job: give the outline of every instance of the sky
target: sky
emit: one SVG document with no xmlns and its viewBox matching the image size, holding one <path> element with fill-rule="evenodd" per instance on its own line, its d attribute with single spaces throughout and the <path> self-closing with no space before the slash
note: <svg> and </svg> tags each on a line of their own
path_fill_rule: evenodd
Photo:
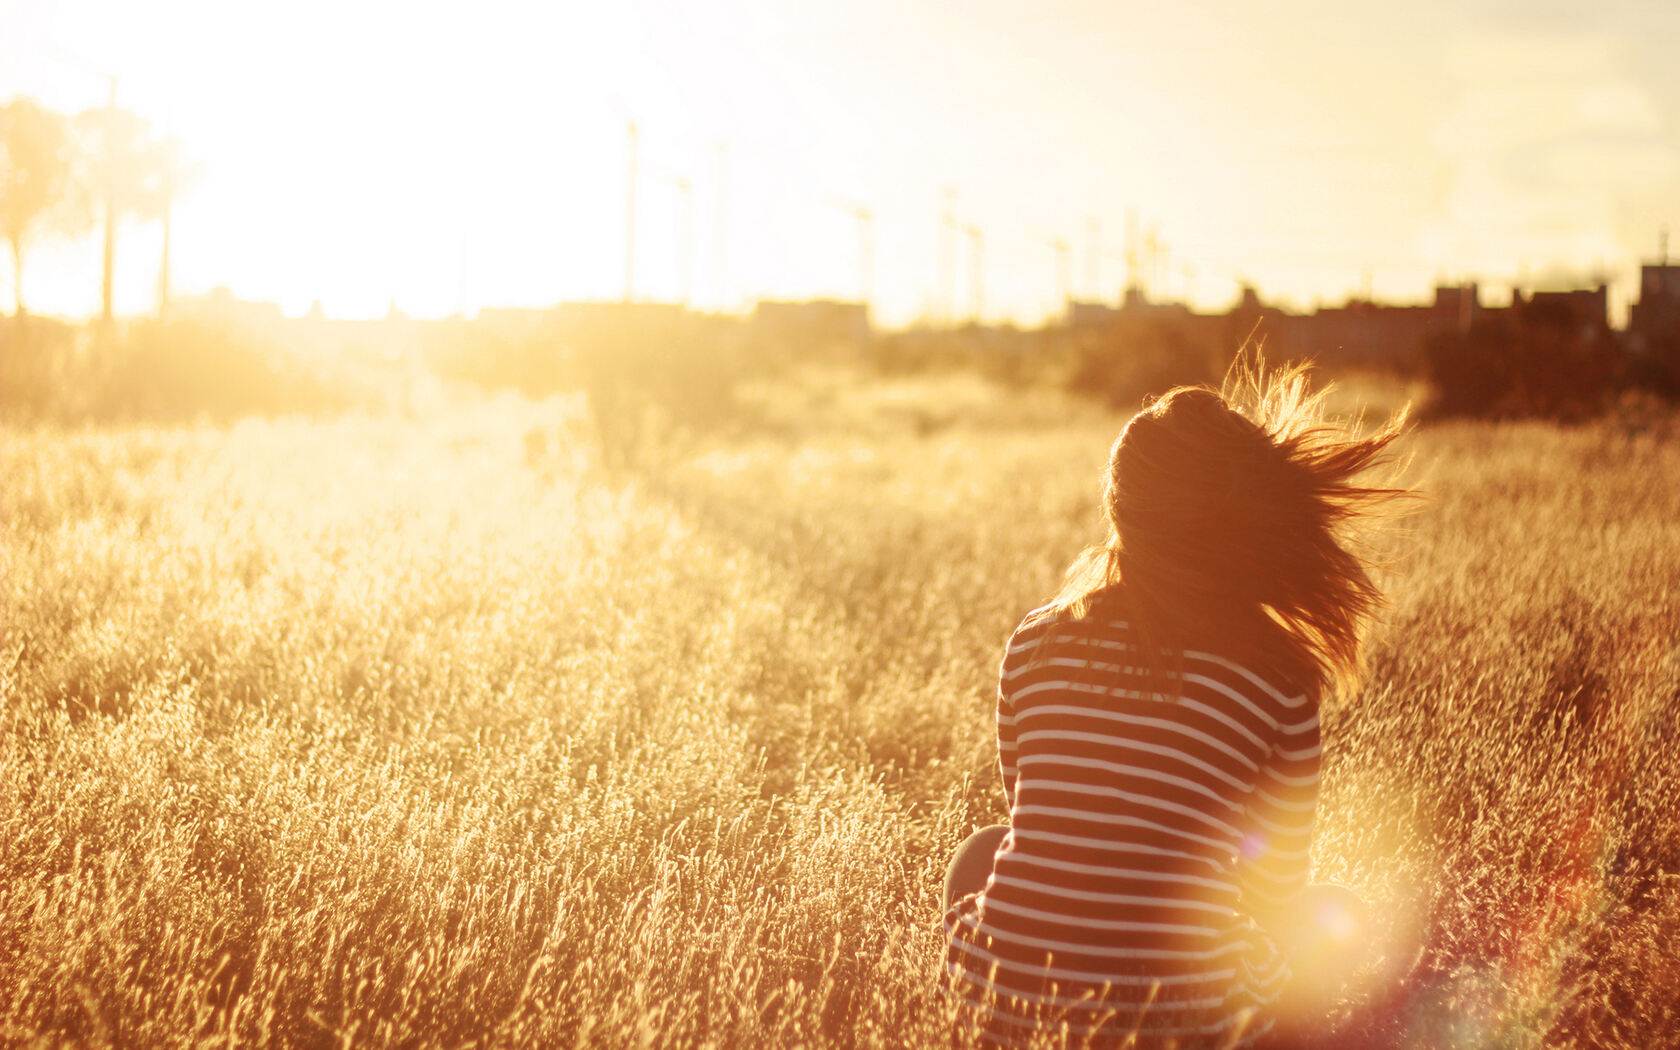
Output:
<svg viewBox="0 0 1680 1050">
<path fill-rule="evenodd" d="M 1620 310 L 1665 226 L 1680 232 L 1680 5 L 1664 0 L 1454 0 L 1383 4 L 1193 0 L 1184 3 L 855 0 L 839 5 L 750 0 L 442 4 L 307 0 L 271 6 L 189 0 L 0 0 L 0 102 L 22 93 L 67 113 L 103 104 L 112 75 L 121 101 L 181 140 L 198 173 L 174 211 L 172 280 L 181 294 L 221 287 L 301 313 L 318 301 L 329 314 L 436 316 L 626 294 L 630 123 L 637 129 L 633 295 L 737 311 L 759 298 L 868 297 L 886 323 L 971 315 L 1033 323 L 1059 309 L 1063 295 L 1112 300 L 1128 280 L 1127 245 L 1155 237 L 1150 293 L 1219 309 L 1251 281 L 1265 298 L 1303 309 L 1364 292 L 1395 301 L 1424 301 L 1437 281 L 1482 280 L 1496 301 L 1512 286 L 1565 286 L 1604 273 Z M 25 298 L 37 312 L 84 316 L 98 310 L 99 259 L 93 240 L 40 242 L 27 258 Z M 159 227 L 132 223 L 119 236 L 117 311 L 145 312 L 156 299 Z M 0 260 L 0 303 L 10 307 L 10 261 Z"/>
</svg>

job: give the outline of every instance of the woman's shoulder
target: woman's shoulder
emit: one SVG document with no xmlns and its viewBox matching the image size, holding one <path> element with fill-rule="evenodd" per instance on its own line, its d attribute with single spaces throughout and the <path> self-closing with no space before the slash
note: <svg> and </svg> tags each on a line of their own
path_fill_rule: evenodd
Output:
<svg viewBox="0 0 1680 1050">
<path fill-rule="evenodd" d="M 1025 615 L 1009 637 L 1005 657 L 1005 664 L 1023 663 L 1031 659 L 1033 654 L 1052 645 L 1100 643 L 1114 648 L 1126 644 L 1128 626 L 1123 619 L 1096 612 L 1081 614 L 1062 605 L 1053 603 L 1036 608 Z"/>
<path fill-rule="evenodd" d="M 1011 640 L 1039 635 L 1052 626 L 1069 618 L 1069 613 L 1064 607 L 1056 603 L 1049 603 L 1038 607 L 1025 614 L 1011 633 Z"/>
<path fill-rule="evenodd" d="M 1169 676 L 1184 675 L 1183 685 L 1194 692 L 1213 691 L 1228 700 L 1238 700 L 1253 711 L 1267 728 L 1279 729 L 1317 714 L 1317 691 L 1261 653 L 1246 652 L 1219 645 L 1214 639 L 1199 638 L 1159 649 L 1160 669 Z M 1053 603 L 1030 610 L 1010 635 L 1003 662 L 1006 671 L 1029 665 L 1055 651 L 1066 656 L 1090 657 L 1095 648 L 1113 651 L 1134 650 L 1139 641 L 1122 608 L 1097 608 L 1082 613 Z"/>
<path fill-rule="evenodd" d="M 1030 661 L 1053 628 L 1065 619 L 1065 612 L 1053 603 L 1038 607 L 1027 613 L 1011 632 L 1006 642 L 1002 665 L 1005 672 Z"/>
<path fill-rule="evenodd" d="M 1078 614 L 1063 604 L 1051 603 L 1036 608 L 1025 614 L 1010 635 L 1011 644 L 1039 639 L 1051 633 L 1059 627 L 1077 630 L 1090 622 L 1090 618 Z"/>
</svg>

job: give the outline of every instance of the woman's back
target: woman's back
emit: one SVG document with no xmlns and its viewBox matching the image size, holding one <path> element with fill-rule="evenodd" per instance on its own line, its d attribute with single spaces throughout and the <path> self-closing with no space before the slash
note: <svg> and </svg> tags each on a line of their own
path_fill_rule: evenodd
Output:
<svg viewBox="0 0 1680 1050">
<path fill-rule="evenodd" d="M 1316 955 L 1305 907 L 1337 900 L 1328 886 L 1305 892 L 1319 764 L 1317 697 L 1358 683 L 1363 631 L 1382 599 L 1359 544 L 1370 512 L 1406 494 L 1370 476 L 1402 429 L 1403 417 L 1365 433 L 1327 421 L 1300 365 L 1269 374 L 1258 361 L 1254 371 L 1234 370 L 1225 391 L 1180 387 L 1151 402 L 1128 422 L 1111 450 L 1103 494 L 1109 536 L 1079 556 L 1054 602 L 1028 617 L 1011 638 L 999 681 L 996 730 L 1011 826 L 977 830 L 958 848 L 946 876 L 948 970 L 992 1041 L 1025 1045 L 1065 1031 L 1078 1046 L 1093 1029 L 1111 1043 L 1238 1046 L 1316 1009 L 1277 1008 L 1289 971 L 1264 926 L 1291 940 L 1290 956 L 1308 965 Z"/>
<path fill-rule="evenodd" d="M 1193 649 L 1173 655 L 1175 698 L 1160 696 L 1161 674 L 1137 649 L 1135 633 L 1120 619 L 1057 617 L 1041 611 L 1028 617 L 1011 638 L 1000 673 L 997 716 L 1000 760 L 1012 827 L 983 893 L 958 902 L 945 917 L 952 936 L 948 965 L 964 997 L 978 1003 L 995 997 L 987 1028 L 1000 1041 L 1064 1020 L 1074 1036 L 1095 1025 L 1119 1038 L 1135 1032 L 1142 1046 L 1172 1038 L 1193 1045 L 1198 1034 L 1222 1045 L 1262 1034 L 1249 1013 L 1274 999 L 1288 973 L 1253 917 L 1285 902 L 1305 884 L 1319 760 L 1317 707 L 1306 695 L 1290 696 L 1222 656 Z"/>
</svg>

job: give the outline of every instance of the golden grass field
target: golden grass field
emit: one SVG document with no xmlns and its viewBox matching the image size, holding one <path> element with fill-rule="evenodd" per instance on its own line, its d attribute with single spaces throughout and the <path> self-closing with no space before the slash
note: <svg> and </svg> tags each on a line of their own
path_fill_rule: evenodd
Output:
<svg viewBox="0 0 1680 1050">
<path fill-rule="evenodd" d="M 825 390 L 792 407 L 779 431 L 673 447 L 646 469 L 611 474 L 597 467 L 582 406 L 570 400 L 461 403 L 425 420 L 389 415 L 173 429 L 0 430 L 0 1044 L 27 1046 L 929 1047 L 947 1044 L 948 1013 L 937 991 L 939 882 L 949 851 L 975 825 L 1003 817 L 989 718 L 999 646 L 1023 612 L 1046 599 L 1077 549 L 1100 538 L 1098 476 L 1120 418 L 1056 401 L 1013 401 L 977 382 L 939 381 Z M 1456 424 L 1421 429 L 1406 441 L 1428 501 L 1391 546 L 1398 571 L 1363 693 L 1327 710 L 1325 791 L 1315 849 L 1316 878 L 1347 883 L 1376 904 L 1376 954 L 1326 1028 L 1326 1045 L 1388 1047 L 1656 1046 L 1680 1033 L 1680 426 L 1661 421 L 1583 426 Z"/>
</svg>

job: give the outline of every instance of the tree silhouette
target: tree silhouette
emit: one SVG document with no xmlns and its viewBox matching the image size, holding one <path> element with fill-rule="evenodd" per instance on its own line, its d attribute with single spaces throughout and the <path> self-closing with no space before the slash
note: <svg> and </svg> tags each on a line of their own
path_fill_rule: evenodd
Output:
<svg viewBox="0 0 1680 1050">
<path fill-rule="evenodd" d="M 30 239 L 49 227 L 65 233 L 79 232 L 88 219 L 85 196 L 77 179 L 73 139 L 66 119 L 26 97 L 18 97 L 0 108 L 0 233 L 9 243 L 12 257 L 15 312 L 25 314 L 23 293 L 24 255 Z"/>
<path fill-rule="evenodd" d="M 86 143 L 85 154 L 89 166 L 88 183 L 102 199 L 105 236 L 102 290 L 102 320 L 108 324 L 113 318 L 113 280 L 116 231 L 122 219 L 130 216 L 146 220 L 162 217 L 168 209 L 174 177 L 176 155 L 170 144 L 153 136 L 149 123 L 142 116 L 113 104 L 79 113 L 75 122 Z"/>
<path fill-rule="evenodd" d="M 171 293 L 170 251 L 173 211 L 176 198 L 195 183 L 201 173 L 201 167 L 188 159 L 182 148 L 181 140 L 175 136 L 168 136 L 157 143 L 157 163 L 161 180 L 161 199 L 157 205 L 155 216 L 162 221 L 162 242 L 159 263 L 157 290 L 157 311 L 160 317 L 168 312 Z"/>
</svg>

